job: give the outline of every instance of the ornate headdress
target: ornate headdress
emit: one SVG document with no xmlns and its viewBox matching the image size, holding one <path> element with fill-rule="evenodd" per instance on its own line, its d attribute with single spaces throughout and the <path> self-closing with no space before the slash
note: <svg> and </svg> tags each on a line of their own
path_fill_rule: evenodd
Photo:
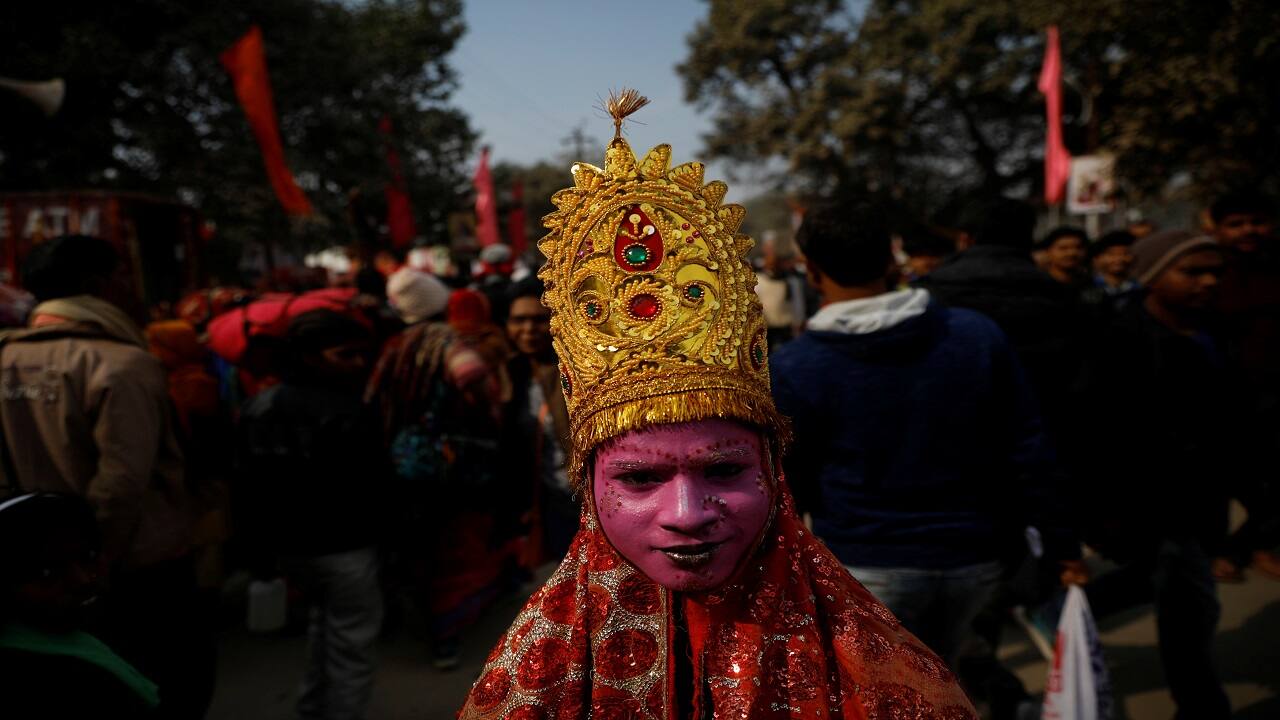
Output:
<svg viewBox="0 0 1280 720">
<path fill-rule="evenodd" d="M 720 180 L 703 185 L 704 166 L 694 161 L 670 168 L 671 147 L 659 144 L 639 161 L 621 135 L 622 119 L 649 102 L 632 89 L 611 96 L 606 107 L 615 120 L 615 136 L 606 149 L 604 169 L 580 161 L 571 167 L 574 185 L 551 196 L 558 210 L 542 219 L 549 232 L 538 244 L 548 260 L 539 274 L 548 287 L 542 302 L 552 310 L 551 327 L 570 419 L 573 450 L 571 477 L 580 482 L 585 459 L 599 443 L 626 432 L 654 425 L 694 421 L 715 417 L 741 420 L 773 432 L 778 444 L 785 442 L 787 424 L 777 412 L 770 397 L 765 326 L 754 288 L 757 277 L 744 258 L 754 242 L 739 230 L 746 212 L 742 206 L 722 203 L 729 187 Z"/>
</svg>

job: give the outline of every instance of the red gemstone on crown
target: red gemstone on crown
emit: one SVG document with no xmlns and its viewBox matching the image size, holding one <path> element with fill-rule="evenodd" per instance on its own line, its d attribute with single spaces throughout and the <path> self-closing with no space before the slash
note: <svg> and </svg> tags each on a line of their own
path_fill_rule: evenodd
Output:
<svg viewBox="0 0 1280 720">
<path fill-rule="evenodd" d="M 658 299 L 654 296 L 650 294 L 641 294 L 633 297 L 629 304 L 629 310 L 631 315 L 638 319 L 648 320 L 657 316 L 661 309 L 661 305 Z"/>
</svg>

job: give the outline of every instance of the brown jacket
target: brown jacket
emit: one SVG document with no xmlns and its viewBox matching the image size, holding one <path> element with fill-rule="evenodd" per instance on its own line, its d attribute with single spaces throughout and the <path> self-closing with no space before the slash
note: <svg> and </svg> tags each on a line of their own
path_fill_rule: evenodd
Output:
<svg viewBox="0 0 1280 720">
<path fill-rule="evenodd" d="M 165 375 L 160 363 L 143 348 L 110 336 L 97 326 L 79 323 L 64 323 L 8 334 L 0 351 L 0 419 L 3 423 L 5 447 L 12 462 L 0 463 L 1 487 L 79 494 L 97 509 L 108 558 L 119 560 L 127 567 L 145 566 L 182 556 L 190 550 L 191 503 L 184 486 L 182 455 L 172 422 Z"/>
</svg>

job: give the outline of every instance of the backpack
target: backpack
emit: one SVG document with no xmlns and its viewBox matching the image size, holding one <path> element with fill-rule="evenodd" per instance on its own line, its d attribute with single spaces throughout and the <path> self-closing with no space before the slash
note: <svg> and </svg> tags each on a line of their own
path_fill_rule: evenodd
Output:
<svg viewBox="0 0 1280 720">
<path fill-rule="evenodd" d="M 270 294 L 217 316 L 210 321 L 207 326 L 208 346 L 212 352 L 234 364 L 241 366 L 254 343 L 265 345 L 280 341 L 293 318 L 312 310 L 325 309 L 348 314 L 368 326 L 368 321 L 351 307 L 355 292 L 352 288 L 327 288 L 298 294 Z"/>
<path fill-rule="evenodd" d="M 433 503 L 444 501 L 466 505 L 482 505 L 491 501 L 490 494 L 498 487 L 500 476 L 500 444 L 496 424 L 484 413 L 470 405 L 459 390 L 446 380 L 443 369 L 438 369 L 430 381 L 426 396 L 421 402 L 422 412 L 412 421 L 395 433 L 389 446 L 394 478 L 409 497 Z"/>
</svg>

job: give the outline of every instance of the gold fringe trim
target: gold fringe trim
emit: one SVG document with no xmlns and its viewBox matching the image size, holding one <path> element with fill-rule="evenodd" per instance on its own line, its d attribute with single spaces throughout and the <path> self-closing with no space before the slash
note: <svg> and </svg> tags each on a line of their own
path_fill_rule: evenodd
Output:
<svg viewBox="0 0 1280 720">
<path fill-rule="evenodd" d="M 790 423 L 776 410 L 770 397 L 742 391 L 738 388 L 703 388 L 647 397 L 604 408 L 575 423 L 572 432 L 573 446 L 569 463 L 569 472 L 576 492 L 588 493 L 591 480 L 586 476 L 587 462 L 596 448 L 603 442 L 631 431 L 644 429 L 659 425 L 685 423 L 715 418 L 739 421 L 759 428 L 770 442 L 772 457 L 780 458 L 791 442 Z"/>
</svg>

